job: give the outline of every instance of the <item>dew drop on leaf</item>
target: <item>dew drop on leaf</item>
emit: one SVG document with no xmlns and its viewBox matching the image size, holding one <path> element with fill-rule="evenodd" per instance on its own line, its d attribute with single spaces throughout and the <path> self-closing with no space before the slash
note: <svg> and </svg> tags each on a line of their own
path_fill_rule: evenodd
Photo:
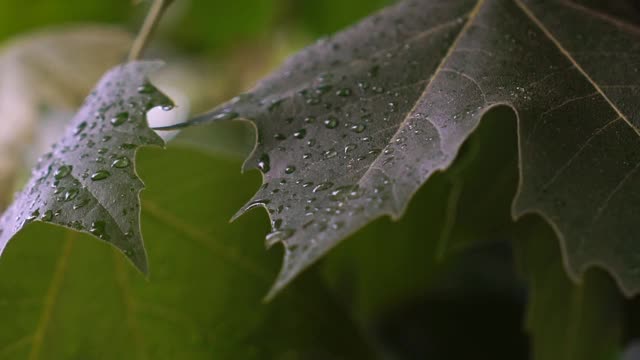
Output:
<svg viewBox="0 0 640 360">
<path fill-rule="evenodd" d="M 292 135 L 296 138 L 299 139 L 303 139 L 306 135 L 306 131 L 305 129 L 301 129 L 297 131 Z"/>
<path fill-rule="evenodd" d="M 72 200 L 76 198 L 79 192 L 80 191 L 76 188 L 71 188 L 64 193 L 63 197 L 63 201 L 67 202 Z"/>
<path fill-rule="evenodd" d="M 214 121 L 223 121 L 232 120 L 238 117 L 238 113 L 234 112 L 224 112 L 212 117 L 213 122 Z"/>
<path fill-rule="evenodd" d="M 281 242 L 289 238 L 293 235 L 295 231 L 292 229 L 282 229 L 284 230 L 280 230 L 269 233 L 266 237 L 266 247 L 270 247 L 279 242 Z"/>
<path fill-rule="evenodd" d="M 99 170 L 91 175 L 91 180 L 96 181 L 98 181 L 106 179 L 111 175 L 108 171 L 104 170 Z"/>
<path fill-rule="evenodd" d="M 27 218 L 26 220 L 29 222 L 36 220 L 40 214 L 39 209 L 37 209 L 31 213 Z"/>
<path fill-rule="evenodd" d="M 152 94 L 155 90 L 155 89 L 151 84 L 147 83 L 144 84 L 138 87 L 137 91 L 141 94 Z"/>
<path fill-rule="evenodd" d="M 74 130 L 73 134 L 76 135 L 78 135 L 82 133 L 86 127 L 87 126 L 87 122 L 84 121 L 79 124 L 78 124 Z"/>
<path fill-rule="evenodd" d="M 336 93 L 337 96 L 346 97 L 351 95 L 352 93 L 351 89 L 347 88 L 341 88 L 343 89 L 339 89 Z"/>
<path fill-rule="evenodd" d="M 357 133 L 361 133 L 366 129 L 366 125 L 362 124 L 355 124 L 357 125 L 352 125 L 350 129 L 355 132 Z"/>
<path fill-rule="evenodd" d="M 121 112 L 117 114 L 112 118 L 111 117 L 110 123 L 114 126 L 119 126 L 126 122 L 128 120 L 129 116 L 130 115 L 126 112 Z"/>
<path fill-rule="evenodd" d="M 125 168 L 129 166 L 130 165 L 130 161 L 128 157 L 122 156 L 121 156 L 117 158 L 112 162 L 111 166 L 115 168 Z"/>
<path fill-rule="evenodd" d="M 319 184 L 313 188 L 313 192 L 315 193 L 328 190 L 329 189 L 334 185 L 332 182 L 324 182 Z"/>
<path fill-rule="evenodd" d="M 81 208 L 85 206 L 89 203 L 89 201 L 88 199 L 84 199 L 79 201 L 73 205 L 73 209 L 76 210 Z"/>
<path fill-rule="evenodd" d="M 106 238 L 106 223 L 103 221 L 97 220 L 99 221 L 96 221 L 92 222 L 91 227 L 89 230 L 90 233 L 102 239 Z"/>
<path fill-rule="evenodd" d="M 54 178 L 57 180 L 63 179 L 64 178 L 70 174 L 72 169 L 72 166 L 66 165 L 61 165 L 54 173 Z"/>
<path fill-rule="evenodd" d="M 48 222 L 52 220 L 53 216 L 53 211 L 51 210 L 47 210 L 42 216 L 42 221 Z"/>
<path fill-rule="evenodd" d="M 339 122 L 338 121 L 335 117 L 331 116 L 330 117 L 323 121 L 326 128 L 330 129 L 334 129 L 338 126 Z"/>
<path fill-rule="evenodd" d="M 270 159 L 268 155 L 269 154 L 263 154 L 259 159 L 257 164 L 260 171 L 264 172 L 262 173 L 267 173 L 270 169 Z"/>
</svg>

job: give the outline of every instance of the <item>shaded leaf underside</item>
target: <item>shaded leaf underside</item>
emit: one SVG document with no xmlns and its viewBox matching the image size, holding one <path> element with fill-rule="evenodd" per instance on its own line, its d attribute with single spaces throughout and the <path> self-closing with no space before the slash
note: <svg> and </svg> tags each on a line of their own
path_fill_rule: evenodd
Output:
<svg viewBox="0 0 640 360">
<path fill-rule="evenodd" d="M 24 191 L 18 195 L 0 219 L 0 252 L 4 249 L 10 239 L 27 224 L 34 221 L 44 221 L 89 233 L 110 243 L 125 253 L 141 271 L 147 272 L 147 260 L 140 231 L 140 211 L 139 192 L 144 188 L 134 169 L 135 153 L 138 147 L 145 145 L 164 146 L 162 139 L 147 126 L 146 112 L 154 106 L 171 104 L 169 100 L 148 83 L 146 77 L 147 73 L 159 67 L 159 63 L 149 62 L 134 62 L 115 68 L 106 74 L 72 120 L 61 140 L 53 146 L 52 151 L 42 157 Z"/>
<path fill-rule="evenodd" d="M 379 216 L 400 217 L 414 193 L 434 172 L 447 168 L 488 109 L 502 104 L 511 107 L 518 116 L 520 159 L 520 187 L 513 206 L 513 217 L 536 212 L 549 220 L 561 240 L 568 268 L 574 279 L 590 265 L 599 264 L 612 271 L 625 293 L 632 294 L 640 290 L 640 249 L 632 243 L 639 238 L 634 215 L 640 207 L 640 192 L 635 188 L 640 182 L 640 108 L 637 102 L 640 86 L 640 29 L 574 2 L 530 0 L 430 1 L 406 1 L 375 14 L 350 29 L 315 44 L 294 56 L 278 71 L 249 92 L 191 122 L 195 123 L 239 117 L 252 120 L 258 129 L 258 144 L 244 169 L 259 168 L 264 172 L 264 185 L 242 211 L 261 205 L 268 209 L 274 230 L 268 237 L 268 245 L 282 241 L 285 247 L 285 262 L 272 294 L 341 240 Z"/>
</svg>

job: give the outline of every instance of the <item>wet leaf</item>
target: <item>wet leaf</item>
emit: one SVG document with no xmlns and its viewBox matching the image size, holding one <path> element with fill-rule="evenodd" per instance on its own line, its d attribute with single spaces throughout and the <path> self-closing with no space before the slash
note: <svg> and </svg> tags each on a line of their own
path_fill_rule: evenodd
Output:
<svg viewBox="0 0 640 360">
<path fill-rule="evenodd" d="M 228 212 L 239 206 L 260 180 L 256 177 L 237 175 L 238 160 L 232 161 L 174 147 L 167 150 L 143 149 L 138 156 L 138 170 L 148 186 L 142 194 L 142 228 L 148 240 L 152 271 L 148 280 L 127 263 L 123 256 L 85 234 L 41 223 L 27 227 L 9 245 L 0 261 L 0 319 L 0 359 L 230 359 L 375 359 L 349 317 L 326 289 L 320 277 L 311 272 L 273 302 L 264 305 L 262 299 L 278 269 L 279 252 L 266 255 L 260 243 L 244 241 L 265 232 L 268 224 L 263 214 L 253 214 L 232 225 L 228 225 Z M 203 177 L 202 173 L 215 173 L 219 175 Z"/>
<path fill-rule="evenodd" d="M 140 208 L 138 195 L 144 185 L 135 173 L 134 162 L 137 148 L 144 145 L 162 146 L 165 142 L 147 125 L 146 112 L 153 107 L 170 104 L 170 100 L 157 91 L 146 79 L 146 74 L 160 65 L 152 62 L 137 62 L 117 67 L 106 74 L 70 123 L 62 139 L 52 147 L 51 152 L 42 156 L 23 192 L 18 195 L 0 219 L 0 251 L 4 249 L 9 240 L 26 225 L 35 221 L 48 222 L 88 233 L 112 244 L 124 252 L 141 271 L 147 272 L 147 261 L 139 226 Z"/>
<path fill-rule="evenodd" d="M 347 236 L 380 216 L 400 217 L 414 193 L 432 174 L 449 166 L 466 138 L 472 133 L 487 110 L 499 105 L 509 105 L 518 115 L 521 183 L 512 209 L 515 217 L 537 212 L 551 222 L 562 242 L 570 274 L 575 278 L 590 265 L 599 264 L 610 269 L 627 295 L 640 291 L 639 249 L 632 244 L 639 238 L 634 214 L 640 209 L 640 192 L 634 190 L 640 179 L 640 120 L 637 102 L 639 83 L 640 31 L 632 25 L 575 2 L 527 0 L 458 0 L 450 1 L 405 1 L 378 13 L 351 28 L 301 51 L 251 91 L 191 122 L 220 121 L 239 117 L 252 120 L 258 129 L 258 144 L 244 169 L 259 168 L 264 174 L 264 185 L 241 211 L 260 206 L 266 207 L 274 224 L 268 243 L 283 243 L 286 249 L 284 264 L 273 293 Z"/>
<path fill-rule="evenodd" d="M 4 210 L 6 201 L 14 190 L 14 181 L 22 168 L 30 168 L 33 164 L 25 165 L 25 159 L 33 159 L 46 150 L 51 144 L 51 138 L 56 139 L 59 135 L 59 129 L 63 128 L 57 118 L 66 118 L 67 113 L 73 113 L 81 103 L 83 98 L 103 73 L 121 61 L 130 46 L 130 34 L 115 27 L 92 25 L 53 28 L 23 35 L 3 43 L 0 52 L 0 210 Z"/>
</svg>

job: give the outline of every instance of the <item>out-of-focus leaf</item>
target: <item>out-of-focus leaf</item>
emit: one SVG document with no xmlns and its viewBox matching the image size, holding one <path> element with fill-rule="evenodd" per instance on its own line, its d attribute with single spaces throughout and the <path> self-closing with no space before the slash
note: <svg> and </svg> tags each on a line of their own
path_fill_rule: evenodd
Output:
<svg viewBox="0 0 640 360">
<path fill-rule="evenodd" d="M 280 8 L 282 2 L 277 0 L 238 0 L 234 1 L 212 0 L 187 0 L 185 1 L 176 1 L 172 4 L 166 17 L 163 21 L 166 34 L 170 38 L 174 40 L 176 44 L 189 50 L 198 51 L 215 51 L 241 41 L 257 37 L 272 26 Z"/>
<path fill-rule="evenodd" d="M 283 243 L 286 249 L 283 268 L 272 292 L 277 292 L 301 271 L 350 234 L 382 215 L 400 218 L 413 194 L 434 172 L 447 168 L 488 109 L 505 104 L 518 112 L 521 180 L 513 211 L 514 217 L 537 212 L 550 221 L 561 238 L 571 276 L 575 278 L 590 265 L 599 264 L 610 270 L 628 295 L 640 291 L 639 250 L 634 246 L 639 234 L 635 215 L 640 207 L 640 192 L 634 190 L 640 178 L 640 119 L 636 100 L 640 77 L 637 60 L 640 56 L 640 33 L 636 28 L 574 2 L 527 0 L 459 0 L 445 1 L 405 1 L 376 14 L 349 29 L 301 51 L 250 92 L 220 106 L 192 122 L 219 121 L 240 117 L 254 121 L 258 130 L 258 144 L 244 169 L 261 168 L 265 184 L 240 212 L 259 206 L 267 208 L 274 225 L 267 243 Z"/>
<path fill-rule="evenodd" d="M 348 1 L 336 0 L 312 1 L 303 1 L 289 0 L 290 6 L 296 16 L 300 26 L 311 31 L 312 33 L 322 35 L 332 33 L 349 25 L 355 21 L 386 5 L 392 4 L 394 0 L 352 0 Z"/>
<path fill-rule="evenodd" d="M 149 128 L 146 118 L 146 112 L 157 106 L 167 106 L 172 102 L 147 81 L 147 73 L 160 66 L 157 62 L 133 62 L 115 68 L 108 72 L 99 83 L 68 126 L 62 139 L 52 146 L 52 151 L 44 155 L 33 171 L 30 181 L 0 218 L 0 253 L 14 235 L 30 222 L 39 221 L 49 222 L 89 233 L 112 244 L 125 253 L 141 271 L 147 272 L 147 261 L 139 225 L 140 207 L 138 195 L 144 185 L 135 173 L 134 155 L 138 148 L 145 145 L 164 145 L 163 140 Z"/>
<path fill-rule="evenodd" d="M 263 245 L 251 240 L 268 230 L 263 214 L 255 214 L 229 226 L 228 217 L 258 183 L 258 178 L 232 175 L 240 162 L 211 157 L 198 152 L 175 148 L 164 151 L 146 148 L 137 156 L 138 169 L 148 186 L 142 195 L 142 223 L 150 245 L 149 254 L 153 266 L 149 280 L 133 269 L 121 255 L 83 234 L 46 224 L 35 224 L 24 229 L 9 246 L 0 261 L 0 309 L 0 359 L 137 359 L 300 359 L 374 359 L 345 313 L 332 299 L 317 276 L 311 272 L 273 302 L 265 304 L 261 301 L 278 269 L 279 253 L 265 256 Z"/>
<path fill-rule="evenodd" d="M 0 41 L 4 41 L 17 35 L 48 26 L 81 22 L 84 23 L 95 22 L 113 24 L 120 24 L 130 18 L 133 1 L 129 0 L 93 1 L 77 0 L 41 1 L 1 0 L 0 5 Z"/>
<path fill-rule="evenodd" d="M 526 325 L 532 339 L 533 360 L 591 360 L 618 359 L 622 349 L 621 341 L 623 316 L 621 299 L 618 290 L 610 277 L 599 269 L 594 269 L 587 271 L 581 282 L 576 284 L 568 278 L 563 268 L 563 261 L 556 237 L 548 225 L 538 219 L 526 218 L 519 223 L 518 236 L 514 243 L 518 265 L 529 287 L 529 301 L 527 313 Z"/>
<path fill-rule="evenodd" d="M 31 155 L 37 156 L 46 150 L 64 127 L 59 120 L 49 125 L 42 118 L 63 117 L 75 110 L 87 93 L 104 72 L 121 61 L 130 45 L 130 35 L 122 30 L 110 27 L 85 25 L 81 26 L 51 29 L 19 37 L 3 44 L 0 50 L 0 210 L 4 209 L 5 204 L 13 190 L 13 184 L 16 174 Z"/>
</svg>

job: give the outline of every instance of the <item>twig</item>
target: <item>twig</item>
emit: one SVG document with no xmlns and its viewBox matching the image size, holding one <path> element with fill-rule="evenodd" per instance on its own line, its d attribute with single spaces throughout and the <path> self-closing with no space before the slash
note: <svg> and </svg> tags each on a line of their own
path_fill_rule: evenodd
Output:
<svg viewBox="0 0 640 360">
<path fill-rule="evenodd" d="M 162 16 L 164 12 L 173 1 L 174 0 L 153 0 L 151 7 L 137 36 L 132 45 L 128 58 L 129 61 L 138 60 L 147 45 L 150 37 Z"/>
</svg>

